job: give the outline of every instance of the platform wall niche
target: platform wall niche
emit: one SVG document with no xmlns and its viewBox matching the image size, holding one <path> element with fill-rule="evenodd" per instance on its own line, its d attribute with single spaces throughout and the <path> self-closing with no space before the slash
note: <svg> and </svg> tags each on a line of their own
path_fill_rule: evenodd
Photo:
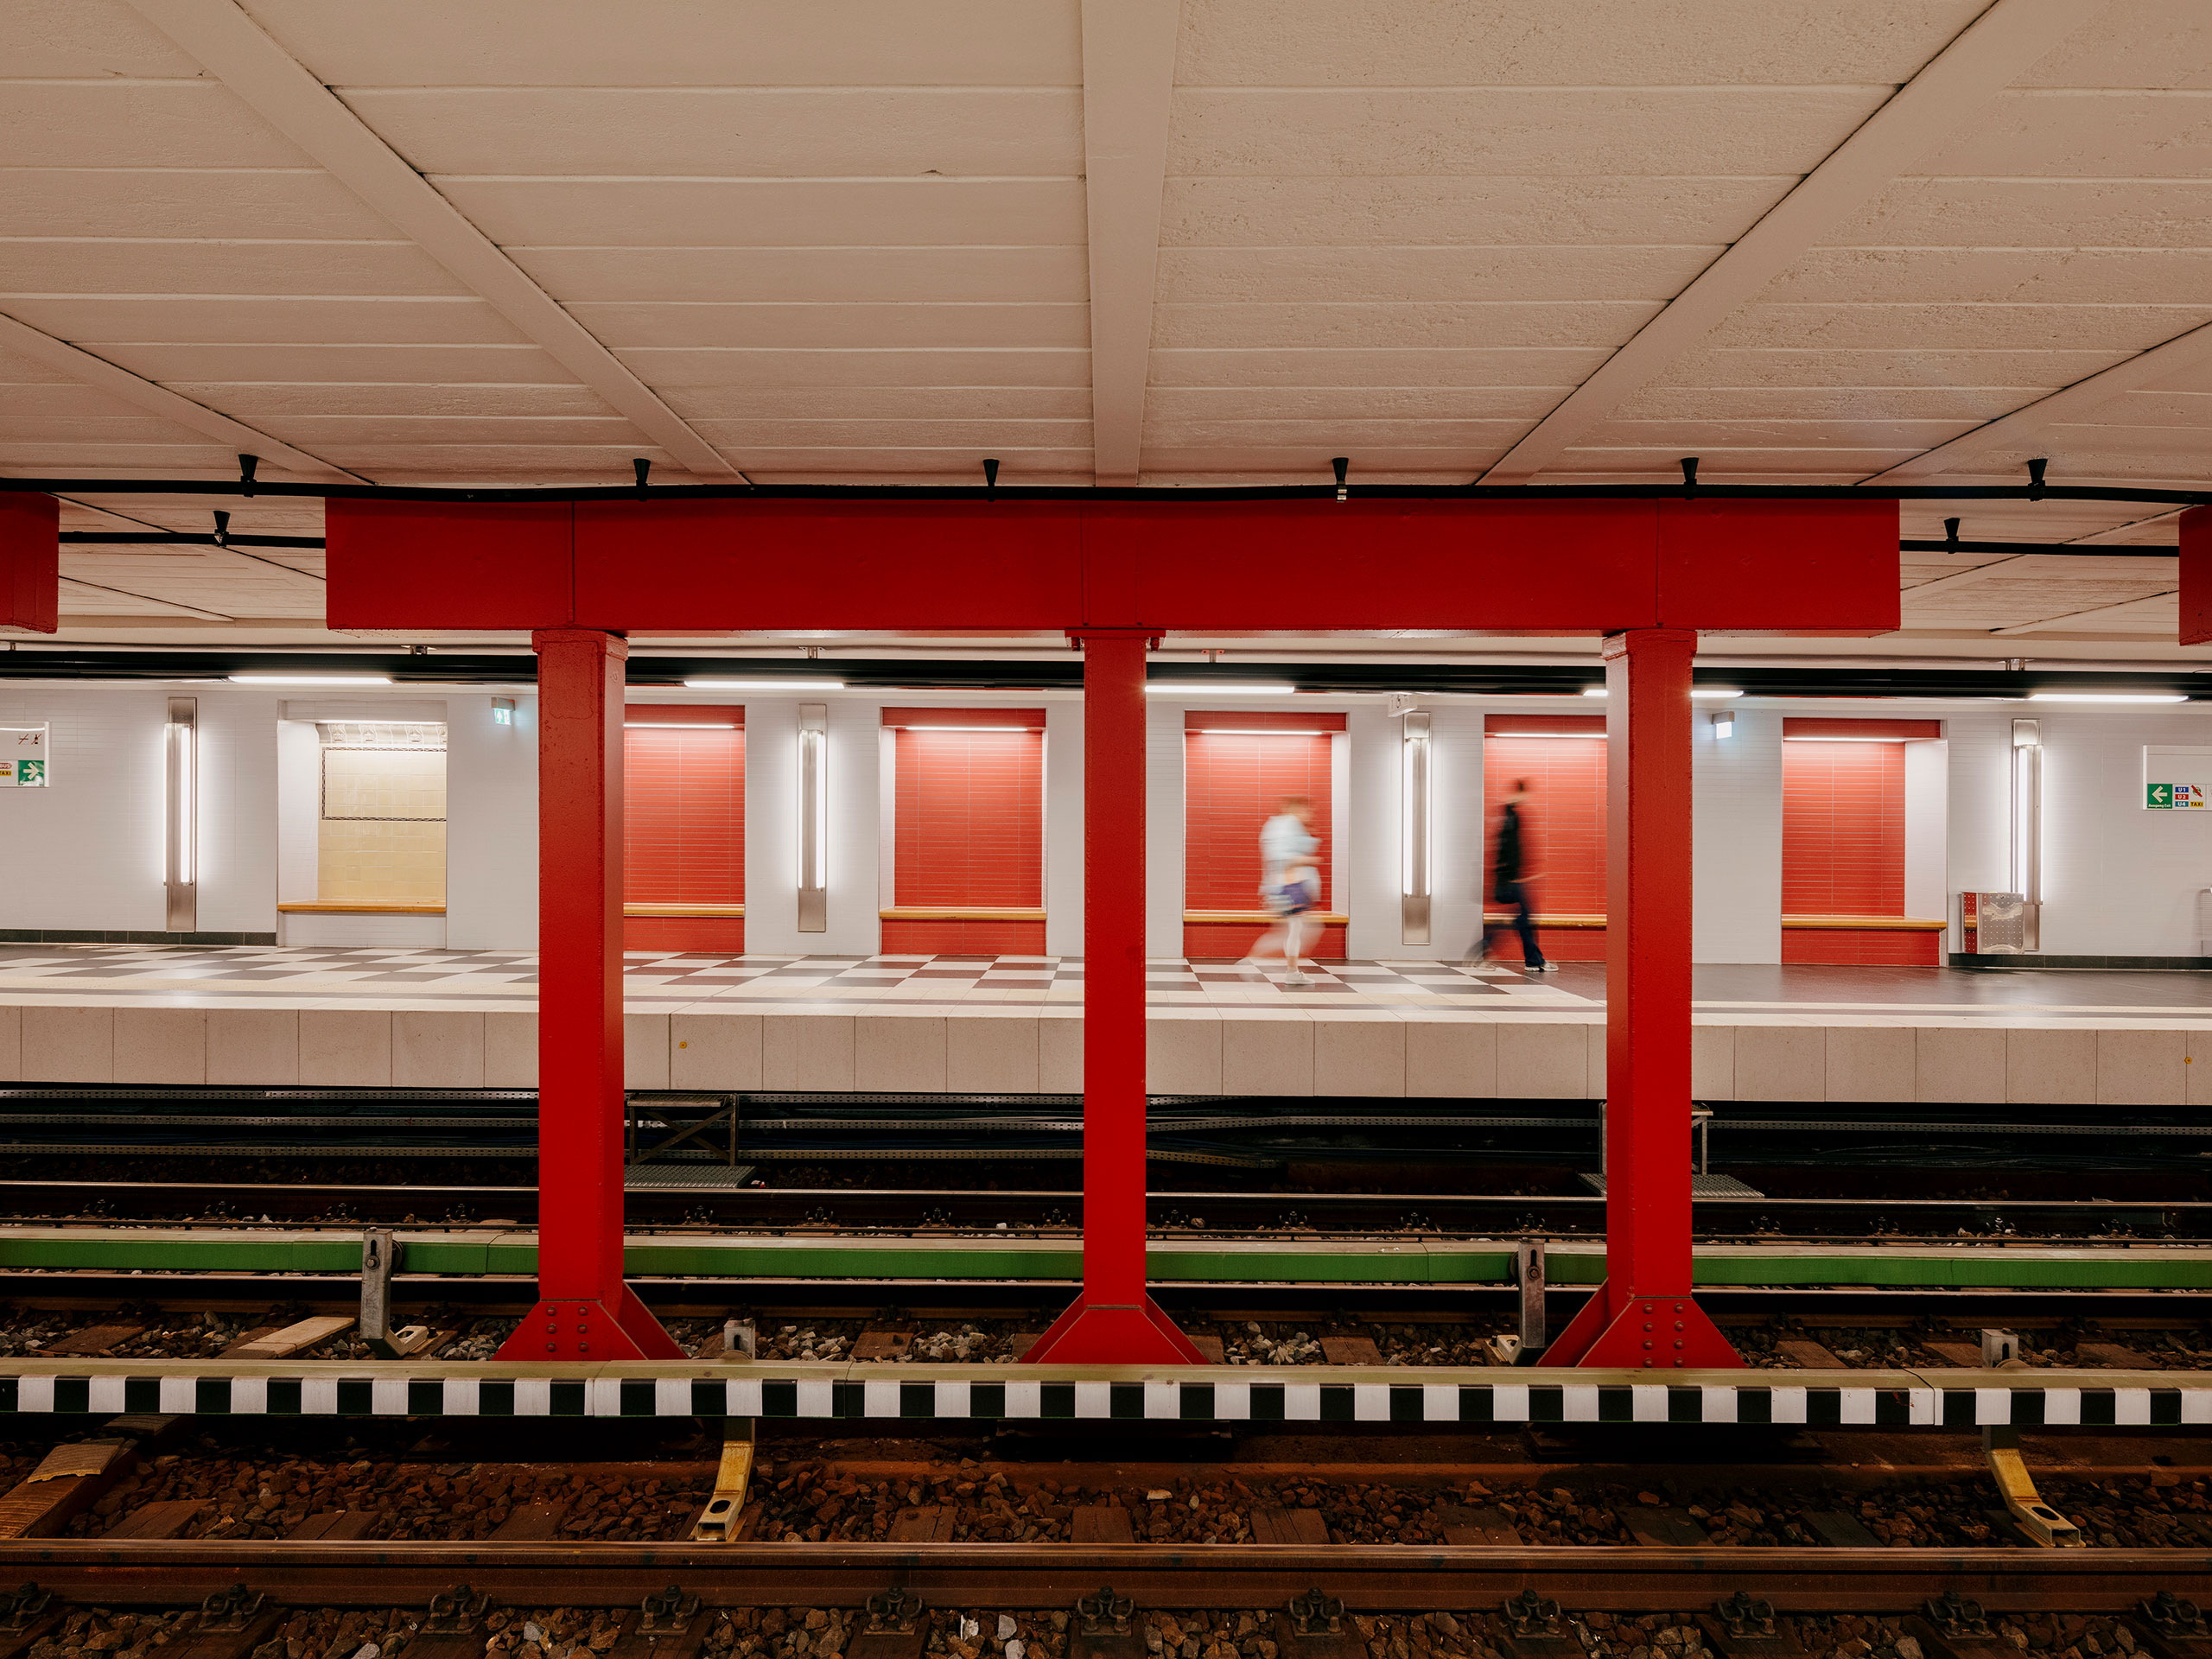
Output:
<svg viewBox="0 0 2212 1659">
<path fill-rule="evenodd" d="M 435 949 L 448 945 L 448 764 L 447 707 L 443 700 L 391 699 L 349 702 L 286 702 L 271 733 L 275 783 L 269 818 L 276 834 L 276 876 L 283 943 L 292 945 Z"/>
</svg>

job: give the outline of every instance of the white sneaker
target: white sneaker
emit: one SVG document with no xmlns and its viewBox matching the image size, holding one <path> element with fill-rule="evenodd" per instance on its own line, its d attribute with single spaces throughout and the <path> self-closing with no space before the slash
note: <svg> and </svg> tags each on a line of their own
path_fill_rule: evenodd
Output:
<svg viewBox="0 0 2212 1659">
<path fill-rule="evenodd" d="M 1287 987 L 1304 987 L 1309 983 L 1307 977 L 1303 972 L 1293 971 L 1287 976 L 1285 982 Z"/>
</svg>

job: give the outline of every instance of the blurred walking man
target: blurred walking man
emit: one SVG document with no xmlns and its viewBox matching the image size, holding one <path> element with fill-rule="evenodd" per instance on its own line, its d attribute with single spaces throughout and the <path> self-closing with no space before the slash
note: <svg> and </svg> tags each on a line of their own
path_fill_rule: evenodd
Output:
<svg viewBox="0 0 2212 1659">
<path fill-rule="evenodd" d="M 1529 797 L 1528 780 L 1516 779 L 1502 809 L 1494 842 L 1491 889 L 1492 901 L 1512 912 L 1511 924 L 1521 941 L 1524 970 L 1532 973 L 1557 971 L 1556 964 L 1545 959 L 1538 944 L 1529 891 L 1528 857 L 1520 808 Z M 1477 965 L 1490 961 L 1493 925 L 1486 918 L 1471 954 Z"/>
</svg>

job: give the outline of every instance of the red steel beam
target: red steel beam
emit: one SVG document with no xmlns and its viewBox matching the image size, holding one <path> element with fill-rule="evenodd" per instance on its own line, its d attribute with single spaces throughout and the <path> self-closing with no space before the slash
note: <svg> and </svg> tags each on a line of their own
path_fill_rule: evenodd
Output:
<svg viewBox="0 0 2212 1659">
<path fill-rule="evenodd" d="M 569 628 L 533 633 L 539 664 L 539 817 L 540 905 L 539 1072 L 540 1300 L 498 1351 L 500 1359 L 543 1361 L 685 1357 L 623 1280 L 624 1049 L 621 963 L 622 734 L 626 641 L 602 632 Z"/>
<path fill-rule="evenodd" d="M 1203 1356 L 1147 1294 L 1146 1256 L 1146 655 L 1150 640 L 1143 632 L 1100 631 L 1079 635 L 1084 652 L 1084 985 L 1083 1040 L 1084 1187 L 1084 1283 L 1077 1300 L 1024 1356 L 1027 1363 L 1204 1363 Z"/>
<path fill-rule="evenodd" d="M 0 629 L 52 633 L 58 630 L 59 533 L 59 500 L 47 494 L 0 494 Z"/>
<path fill-rule="evenodd" d="M 1611 636 L 1612 848 L 1609 940 L 1609 1285 L 1570 1328 L 1568 1347 L 1605 1363 L 1731 1363 L 1735 1357 L 1688 1298 L 1689 664 L 1698 629 L 1871 634 L 1899 626 L 1894 502 L 858 502 L 734 500 L 484 505 L 334 500 L 326 505 L 329 625 L 351 629 L 515 627 L 566 632 L 891 629 L 936 632 L 1067 632 L 1087 639 L 1087 892 L 1085 1293 L 1039 1347 L 1059 1358 L 1196 1357 L 1143 1292 L 1142 665 L 1145 638 L 1167 630 L 1603 632 Z M 600 1100 L 620 1095 L 619 962 L 611 952 L 615 840 L 603 824 L 546 842 L 546 876 L 599 894 L 591 917 L 556 922 L 548 897 L 542 1062 L 552 1085 L 558 1044 L 575 1040 Z M 637 1335 L 605 1220 L 620 1214 L 620 1157 L 587 1140 L 578 1168 L 595 1172 L 597 1198 L 577 1212 L 576 1295 Z M 576 1012 L 569 1037 L 552 1001 L 556 962 Z M 549 1242 L 566 1206 L 549 1186 L 541 1205 Z"/>
</svg>

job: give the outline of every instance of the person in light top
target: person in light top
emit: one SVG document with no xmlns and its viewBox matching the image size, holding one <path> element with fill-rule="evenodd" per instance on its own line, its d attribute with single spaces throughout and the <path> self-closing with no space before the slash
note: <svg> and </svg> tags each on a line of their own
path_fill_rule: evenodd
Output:
<svg viewBox="0 0 2212 1659">
<path fill-rule="evenodd" d="M 1259 837 L 1263 874 L 1260 890 L 1264 907 L 1278 919 L 1275 925 L 1255 943 L 1242 965 L 1253 973 L 1261 959 L 1279 956 L 1287 968 L 1287 984 L 1301 986 L 1307 982 L 1301 964 L 1309 926 L 1304 918 L 1319 905 L 1320 875 L 1315 862 L 1319 844 L 1311 830 L 1313 810 L 1307 798 L 1289 795 L 1280 801 L 1276 813 L 1264 823 Z"/>
</svg>

